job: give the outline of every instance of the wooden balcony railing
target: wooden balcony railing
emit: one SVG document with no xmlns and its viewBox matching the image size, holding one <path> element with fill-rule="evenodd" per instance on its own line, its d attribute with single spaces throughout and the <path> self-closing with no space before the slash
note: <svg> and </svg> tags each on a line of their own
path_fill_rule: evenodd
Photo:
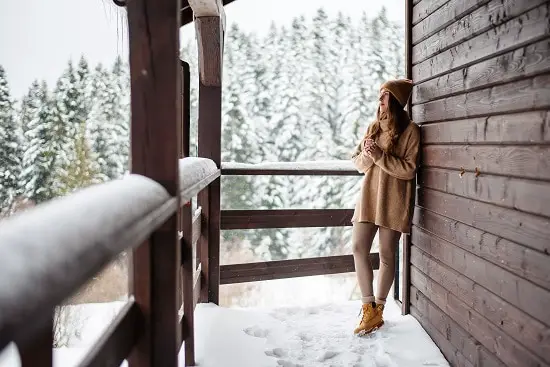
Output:
<svg viewBox="0 0 550 367">
<path fill-rule="evenodd" d="M 343 273 L 355 271 L 354 266 L 353 255 L 346 255 L 247 263 L 224 265 L 220 265 L 220 284 L 227 284 L 287 278 L 320 275 Z M 352 209 L 281 209 L 277 210 L 221 210 L 221 230 L 281 228 L 332 227 L 351 226 Z M 255 176 L 259 175 L 340 176 L 360 176 L 351 161 L 336 161 L 270 162 L 258 164 L 222 163 L 222 176 L 241 175 L 248 175 Z M 370 258 L 374 269 L 379 269 L 379 253 L 371 253 Z"/>
<path fill-rule="evenodd" d="M 19 346 L 23 366 L 52 366 L 52 319 L 55 306 L 62 302 L 123 251 L 139 247 L 178 210 L 177 203 L 182 203 L 182 255 L 183 272 L 176 275 L 182 280 L 179 285 L 184 314 L 180 321 L 181 337 L 180 346 L 183 340 L 193 347 L 192 317 L 201 289 L 201 263 L 209 252 L 199 250 L 200 256 L 193 267 L 193 254 L 201 234 L 200 209 L 191 216 L 191 206 L 186 204 L 200 192 L 208 192 L 209 184 L 219 177 L 220 171 L 212 160 L 201 158 L 185 158 L 179 160 L 179 198 L 170 196 L 160 184 L 143 176 L 132 174 L 122 179 L 89 187 L 67 196 L 50 201 L 0 222 L 0 351 L 11 341 Z M 142 330 L 166 310 L 153 308 L 147 312 L 136 304 L 131 295 L 127 303 L 80 364 L 80 366 L 118 366 L 131 352 L 141 335 Z M 153 278 L 148 282 L 162 282 L 162 278 Z"/>
</svg>

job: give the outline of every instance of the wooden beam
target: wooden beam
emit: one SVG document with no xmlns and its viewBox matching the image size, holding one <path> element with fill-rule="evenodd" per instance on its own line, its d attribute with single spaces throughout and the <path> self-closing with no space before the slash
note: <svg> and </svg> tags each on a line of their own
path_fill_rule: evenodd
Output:
<svg viewBox="0 0 550 367">
<path fill-rule="evenodd" d="M 195 19 L 198 48 L 199 70 L 200 80 L 203 85 L 207 87 L 215 86 L 220 87 L 222 79 L 223 55 L 224 29 L 222 19 L 218 16 L 203 16 Z"/>
<path fill-rule="evenodd" d="M 403 261 L 403 272 L 401 281 L 402 293 L 402 302 L 401 307 L 403 315 L 409 314 L 410 310 L 410 239 L 410 234 L 403 234 L 403 258 L 400 260 Z M 412 31 L 414 15 L 413 0 L 405 0 L 405 7 L 406 22 L 405 29 L 405 59 L 406 77 L 412 80 L 412 51 L 413 47 L 412 42 Z M 407 111 L 409 118 L 411 117 L 413 100 L 414 99 L 410 98 L 407 105 Z M 411 200 L 411 205 L 414 205 L 414 200 Z"/>
<path fill-rule="evenodd" d="M 179 202 L 179 154 L 181 150 L 181 82 L 179 52 L 179 39 L 181 0 L 133 0 L 128 2 L 127 8 L 129 31 L 129 44 L 131 87 L 131 166 L 131 171 L 148 177 L 161 184 L 170 195 L 177 198 L 177 208 L 181 206 Z M 129 360 L 130 367 L 162 366 L 173 367 L 178 366 L 179 338 L 177 292 L 181 256 L 178 232 L 178 215 L 173 215 L 134 254 L 134 291 L 136 301 L 145 316 L 144 336 L 140 339 Z"/>
<path fill-rule="evenodd" d="M 119 366 L 129 354 L 135 343 L 143 325 L 143 320 L 138 307 L 132 298 L 119 312 L 106 330 L 80 363 L 79 367 L 98 366 Z"/>
<path fill-rule="evenodd" d="M 297 259 L 273 261 L 250 263 L 222 265 L 220 273 L 220 284 L 229 284 L 279 279 L 308 276 L 335 274 L 355 271 L 353 255 L 342 255 L 340 256 L 333 256 L 301 259 Z M 379 269 L 379 253 L 371 253 L 369 256 L 373 269 Z"/>
<path fill-rule="evenodd" d="M 218 303 L 219 293 L 219 264 L 220 242 L 220 178 L 218 178 L 198 194 L 198 205 L 202 208 L 203 214 L 202 232 L 200 242 L 201 264 L 205 282 L 204 287 L 201 287 L 201 301 Z M 221 86 L 206 86 L 199 81 L 199 111 L 198 134 L 198 156 L 212 159 L 219 168 L 221 164 L 221 105 L 222 91 Z"/>
<path fill-rule="evenodd" d="M 221 230 L 247 229 L 286 228 L 326 227 L 352 226 L 351 220 L 353 213 L 353 209 L 285 209 L 281 210 L 222 210 Z"/>
<path fill-rule="evenodd" d="M 223 4 L 221 0 L 189 0 L 188 2 L 192 9 L 195 17 L 202 17 L 219 16 L 223 14 L 224 12 L 223 8 Z"/>
</svg>

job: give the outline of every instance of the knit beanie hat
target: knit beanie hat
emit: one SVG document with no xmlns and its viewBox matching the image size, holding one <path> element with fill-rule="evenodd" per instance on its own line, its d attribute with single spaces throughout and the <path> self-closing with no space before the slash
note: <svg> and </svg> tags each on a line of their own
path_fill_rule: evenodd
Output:
<svg viewBox="0 0 550 367">
<path fill-rule="evenodd" d="M 390 80 L 381 85 L 380 90 L 385 89 L 387 90 L 395 97 L 402 107 L 405 107 L 411 93 L 413 85 L 412 80 L 406 79 L 396 79 L 394 80 Z"/>
</svg>

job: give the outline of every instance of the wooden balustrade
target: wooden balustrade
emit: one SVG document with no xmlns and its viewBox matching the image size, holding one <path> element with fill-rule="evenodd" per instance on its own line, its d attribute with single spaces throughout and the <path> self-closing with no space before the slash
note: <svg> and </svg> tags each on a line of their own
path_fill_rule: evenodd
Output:
<svg viewBox="0 0 550 367">
<path fill-rule="evenodd" d="M 171 196 L 160 184 L 140 175 L 132 174 L 122 179 L 92 186 L 32 208 L 0 222 L 0 350 L 13 341 L 21 348 L 23 365 L 51 366 L 52 318 L 54 307 L 62 302 L 123 251 L 140 246 L 155 230 L 159 228 L 178 210 L 176 198 Z M 146 322 L 141 310 L 132 297 L 82 361 L 81 366 L 110 365 L 117 366 L 127 357 L 139 338 Z M 212 161 L 204 158 L 184 158 L 179 161 L 180 203 L 187 203 L 220 176 L 220 171 Z M 189 323 L 201 285 L 201 264 L 195 270 L 187 264 L 192 264 L 193 257 L 189 256 L 183 259 L 184 269 L 191 269 L 190 275 L 184 272 L 184 278 L 190 286 L 184 295 L 183 339 L 193 337 Z M 192 239 L 186 254 L 191 253 L 200 235 L 200 209 L 194 216 L 189 228 L 185 228 L 183 237 Z M 49 351 L 49 358 L 36 358 L 36 350 Z M 152 309 L 152 314 L 163 311 Z"/>
</svg>

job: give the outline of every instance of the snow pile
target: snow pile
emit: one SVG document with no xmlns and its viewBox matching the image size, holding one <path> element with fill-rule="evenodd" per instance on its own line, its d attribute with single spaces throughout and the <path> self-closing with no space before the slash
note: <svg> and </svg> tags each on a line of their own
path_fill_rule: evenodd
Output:
<svg viewBox="0 0 550 367">
<path fill-rule="evenodd" d="M 313 307 L 293 307 L 261 310 L 229 309 L 221 308 L 211 304 L 199 304 L 196 312 L 197 364 L 202 367 L 226 366 L 231 367 L 261 367 L 265 366 L 306 367 L 340 366 L 344 367 L 375 366 L 397 367 L 434 366 L 449 366 L 442 354 L 416 320 L 411 316 L 402 317 L 396 303 L 389 302 L 385 314 L 386 323 L 380 330 L 369 336 L 361 338 L 355 337 L 352 333 L 356 323 L 360 303 L 355 301 L 341 304 L 329 304 Z"/>
</svg>

